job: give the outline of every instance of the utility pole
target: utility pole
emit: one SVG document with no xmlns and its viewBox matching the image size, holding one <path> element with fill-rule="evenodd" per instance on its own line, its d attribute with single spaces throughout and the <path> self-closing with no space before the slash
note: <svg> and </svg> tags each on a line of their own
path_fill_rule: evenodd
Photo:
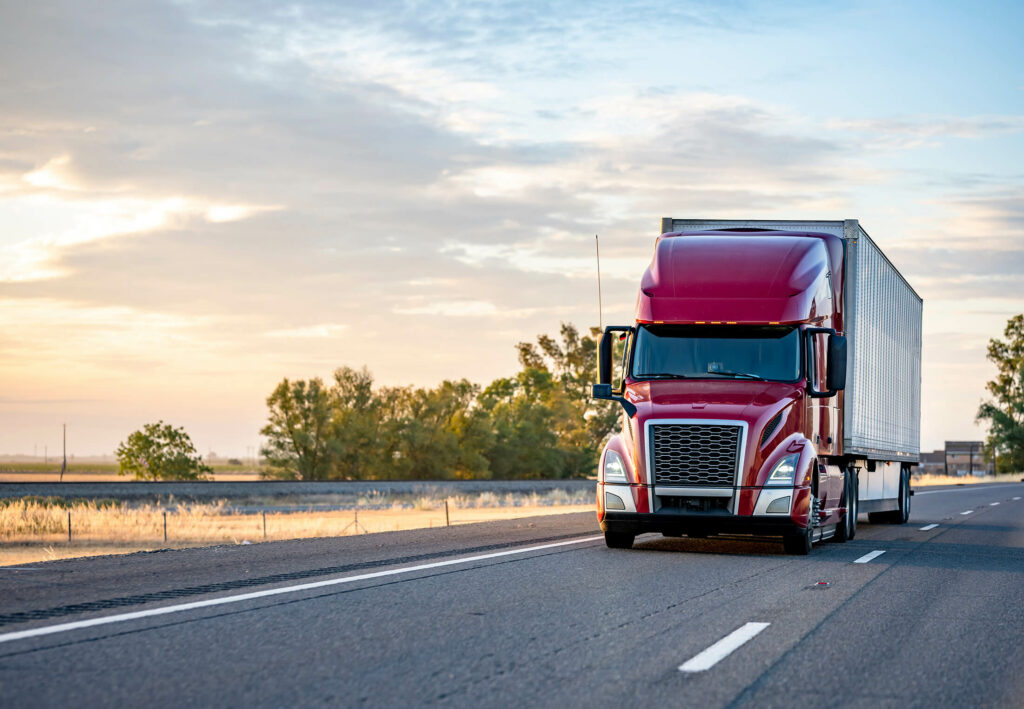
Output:
<svg viewBox="0 0 1024 709">
<path fill-rule="evenodd" d="M 62 426 L 62 433 L 63 441 L 62 445 L 63 451 L 63 458 L 62 465 L 59 478 L 59 482 L 62 482 L 63 475 L 66 471 L 67 467 L 66 440 L 66 422 Z"/>
</svg>

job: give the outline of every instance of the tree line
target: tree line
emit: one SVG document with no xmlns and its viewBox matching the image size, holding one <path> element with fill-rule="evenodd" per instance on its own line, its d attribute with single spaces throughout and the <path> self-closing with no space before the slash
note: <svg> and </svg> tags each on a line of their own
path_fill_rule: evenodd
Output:
<svg viewBox="0 0 1024 709">
<path fill-rule="evenodd" d="M 589 387 L 596 373 L 597 327 L 583 335 L 572 324 L 562 324 L 558 338 L 540 334 L 536 342 L 517 344 L 520 369 L 514 376 L 499 378 L 484 387 L 464 379 L 444 382 L 433 388 L 377 386 L 369 369 L 338 368 L 331 379 L 282 380 L 268 397 L 269 421 L 260 433 L 267 439 L 261 452 L 273 477 L 303 480 L 328 480 L 492 478 L 496 479 L 585 477 L 595 473 L 601 444 L 617 423 L 621 410 L 615 403 L 591 400 Z"/>
</svg>

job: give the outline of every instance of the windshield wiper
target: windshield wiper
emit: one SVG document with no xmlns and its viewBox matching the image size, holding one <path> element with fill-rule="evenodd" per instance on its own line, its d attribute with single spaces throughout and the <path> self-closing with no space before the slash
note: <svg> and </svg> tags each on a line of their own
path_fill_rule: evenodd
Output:
<svg viewBox="0 0 1024 709">
<path fill-rule="evenodd" d="M 755 380 L 764 381 L 763 377 L 754 374 L 739 372 L 724 371 L 724 370 L 713 371 L 709 369 L 707 373 L 716 375 Z"/>
<path fill-rule="evenodd" d="M 635 376 L 642 379 L 684 379 L 688 376 L 677 373 L 640 373 Z"/>
</svg>

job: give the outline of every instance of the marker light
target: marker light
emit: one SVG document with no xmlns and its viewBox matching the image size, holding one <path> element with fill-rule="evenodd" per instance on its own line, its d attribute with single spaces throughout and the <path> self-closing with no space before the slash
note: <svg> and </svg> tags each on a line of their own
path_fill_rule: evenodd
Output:
<svg viewBox="0 0 1024 709">
<path fill-rule="evenodd" d="M 623 500 L 618 496 L 609 492 L 605 492 L 605 510 L 625 510 L 625 506 Z"/>
<path fill-rule="evenodd" d="M 614 451 L 610 450 L 606 452 L 602 468 L 602 479 L 606 482 L 627 482 L 625 467 L 621 457 Z"/>
<path fill-rule="evenodd" d="M 793 486 L 794 480 L 799 455 L 795 454 L 784 457 L 776 463 L 771 472 L 766 483 L 768 485 L 776 485 Z"/>
</svg>

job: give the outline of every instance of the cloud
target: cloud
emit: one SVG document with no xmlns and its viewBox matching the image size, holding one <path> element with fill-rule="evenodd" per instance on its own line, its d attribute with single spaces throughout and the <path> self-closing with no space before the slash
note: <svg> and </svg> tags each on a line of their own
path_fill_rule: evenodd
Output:
<svg viewBox="0 0 1024 709">
<path fill-rule="evenodd" d="M 848 120 L 834 119 L 825 124 L 829 129 L 840 131 L 854 131 L 867 135 L 872 143 L 894 147 L 915 147 L 926 144 L 932 138 L 954 138 L 975 139 L 1014 134 L 1024 131 L 1024 115 L 976 115 L 972 116 L 923 116 L 908 118 L 893 118 Z"/>
</svg>

